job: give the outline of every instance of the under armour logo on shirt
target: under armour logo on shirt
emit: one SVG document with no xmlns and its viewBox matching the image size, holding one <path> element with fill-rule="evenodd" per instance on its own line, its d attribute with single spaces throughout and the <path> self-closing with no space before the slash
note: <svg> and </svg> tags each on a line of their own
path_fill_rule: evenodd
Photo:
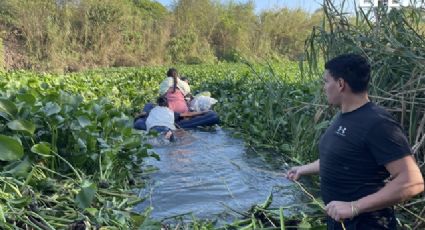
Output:
<svg viewBox="0 0 425 230">
<path fill-rule="evenodd" d="M 336 134 L 341 136 L 345 136 L 346 128 L 347 127 L 339 126 L 337 132 L 336 130 Z"/>
</svg>

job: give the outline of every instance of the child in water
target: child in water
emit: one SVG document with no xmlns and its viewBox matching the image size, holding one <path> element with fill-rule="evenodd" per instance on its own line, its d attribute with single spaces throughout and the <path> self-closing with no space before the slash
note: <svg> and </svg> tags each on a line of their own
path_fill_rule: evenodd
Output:
<svg viewBox="0 0 425 230">
<path fill-rule="evenodd" d="M 157 99 L 157 105 L 150 111 L 146 121 L 146 125 L 147 131 L 154 130 L 164 135 L 165 138 L 172 142 L 175 141 L 173 130 L 176 130 L 174 112 L 168 108 L 168 103 L 166 97 L 162 96 Z"/>
</svg>

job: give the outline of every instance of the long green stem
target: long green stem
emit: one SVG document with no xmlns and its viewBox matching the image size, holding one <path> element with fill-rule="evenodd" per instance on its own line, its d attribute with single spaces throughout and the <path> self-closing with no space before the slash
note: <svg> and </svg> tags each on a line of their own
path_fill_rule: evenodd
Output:
<svg viewBox="0 0 425 230">
<path fill-rule="evenodd" d="M 283 208 L 281 206 L 279 209 L 280 222 L 281 230 L 285 230 L 285 225 L 283 212 Z"/>
<path fill-rule="evenodd" d="M 73 170 L 79 181 L 82 182 L 83 180 L 82 178 L 76 169 L 64 158 L 54 151 L 52 151 L 55 156 L 56 156 L 68 165 L 71 169 L 72 170 Z"/>
</svg>

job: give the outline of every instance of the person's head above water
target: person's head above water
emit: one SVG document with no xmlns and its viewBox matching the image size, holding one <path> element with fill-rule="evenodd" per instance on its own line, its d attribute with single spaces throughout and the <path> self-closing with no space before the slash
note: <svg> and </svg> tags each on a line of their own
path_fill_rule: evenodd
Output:
<svg viewBox="0 0 425 230">
<path fill-rule="evenodd" d="M 189 80 L 188 77 L 183 76 L 179 78 L 181 79 L 180 80 L 185 82 L 189 84 Z"/>
<path fill-rule="evenodd" d="M 176 68 L 170 68 L 167 72 L 167 76 L 170 77 L 177 78 L 178 76 L 178 72 Z"/>
<path fill-rule="evenodd" d="M 167 77 L 172 77 L 173 79 L 173 93 L 177 92 L 176 91 L 177 85 L 178 73 L 177 69 L 173 68 L 170 68 L 167 72 Z"/>
<path fill-rule="evenodd" d="M 161 96 L 157 98 L 157 102 L 158 106 L 167 107 L 168 107 L 168 102 L 166 97 L 162 96 Z"/>
</svg>

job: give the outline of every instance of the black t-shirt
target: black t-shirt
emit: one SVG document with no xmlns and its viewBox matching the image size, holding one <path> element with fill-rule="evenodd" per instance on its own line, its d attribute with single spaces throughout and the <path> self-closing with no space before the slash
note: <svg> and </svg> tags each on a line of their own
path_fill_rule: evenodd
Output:
<svg viewBox="0 0 425 230">
<path fill-rule="evenodd" d="M 332 201 L 353 201 L 378 191 L 385 185 L 384 180 L 388 178 L 389 174 L 384 165 L 412 153 L 406 137 L 403 133 L 401 128 L 388 112 L 374 104 L 370 102 L 353 111 L 339 114 L 322 136 L 319 144 L 320 162 L 321 191 L 323 200 L 326 204 Z"/>
</svg>

